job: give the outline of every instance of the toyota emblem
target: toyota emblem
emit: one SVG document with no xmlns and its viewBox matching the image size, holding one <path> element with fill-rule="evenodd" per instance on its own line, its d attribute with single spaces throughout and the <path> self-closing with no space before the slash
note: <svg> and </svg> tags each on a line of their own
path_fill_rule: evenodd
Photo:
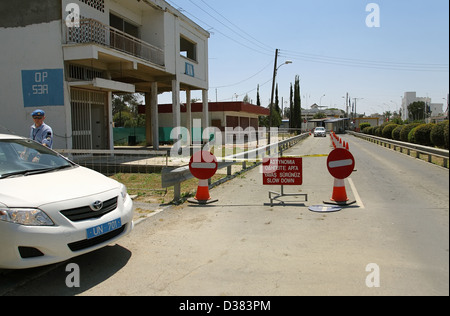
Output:
<svg viewBox="0 0 450 316">
<path fill-rule="evenodd" d="M 95 201 L 94 203 L 90 205 L 91 210 L 94 211 L 100 211 L 103 207 L 103 202 L 101 201 Z"/>
</svg>

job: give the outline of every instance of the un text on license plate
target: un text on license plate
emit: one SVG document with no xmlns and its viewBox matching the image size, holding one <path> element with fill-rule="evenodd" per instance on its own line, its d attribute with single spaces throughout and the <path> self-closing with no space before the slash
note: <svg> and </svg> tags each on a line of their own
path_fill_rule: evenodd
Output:
<svg viewBox="0 0 450 316">
<path fill-rule="evenodd" d="M 94 227 L 87 229 L 87 239 L 91 239 L 105 234 L 120 228 L 122 226 L 120 218 L 114 220 Z"/>
</svg>

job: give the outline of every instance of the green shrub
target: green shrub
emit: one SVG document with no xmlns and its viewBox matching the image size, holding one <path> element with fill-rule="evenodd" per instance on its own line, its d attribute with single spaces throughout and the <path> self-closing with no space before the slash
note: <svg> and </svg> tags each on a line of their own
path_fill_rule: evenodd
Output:
<svg viewBox="0 0 450 316">
<path fill-rule="evenodd" d="M 433 146 L 430 135 L 431 131 L 435 124 L 431 123 L 427 124 L 422 124 L 415 128 L 414 131 L 414 142 L 417 144 L 427 146 Z"/>
<path fill-rule="evenodd" d="M 366 126 L 363 130 L 362 128 L 362 133 L 367 134 L 369 134 L 369 132 L 371 128 L 371 126 Z"/>
<path fill-rule="evenodd" d="M 372 126 L 368 128 L 368 134 L 372 135 L 376 135 L 374 134 L 377 127 L 378 126 Z"/>
<path fill-rule="evenodd" d="M 392 139 L 399 141 L 400 139 L 400 135 L 402 128 L 403 130 L 403 125 L 398 125 L 392 132 Z"/>
<path fill-rule="evenodd" d="M 411 131 L 413 129 L 419 125 L 421 124 L 419 123 L 409 123 L 411 124 L 404 125 L 400 133 L 400 140 L 404 142 L 408 142 L 409 140 L 409 134 Z"/>
<path fill-rule="evenodd" d="M 395 124 L 392 123 L 385 126 L 382 131 L 382 137 L 390 139 L 392 139 L 392 133 L 395 128 L 399 126 L 396 124 Z"/>
<path fill-rule="evenodd" d="M 444 147 L 445 149 L 449 149 L 449 121 L 447 120 L 444 125 Z"/>
<path fill-rule="evenodd" d="M 420 124 L 418 125 L 411 130 L 410 131 L 408 135 L 408 142 L 416 144 L 415 133 L 418 127 L 425 124 Z"/>
<path fill-rule="evenodd" d="M 362 131 L 366 128 L 371 126 L 371 124 L 369 123 L 361 123 L 360 126 L 360 131 Z"/>
<path fill-rule="evenodd" d="M 382 135 L 382 128 L 383 130 L 382 126 L 377 126 L 374 130 L 374 134 L 372 135 L 377 136 L 381 137 Z"/>
<path fill-rule="evenodd" d="M 431 141 L 433 145 L 438 147 L 443 148 L 445 147 L 445 135 L 444 137 L 446 123 L 448 127 L 448 121 L 444 121 L 439 123 L 435 125 L 431 131 L 430 135 Z"/>
</svg>

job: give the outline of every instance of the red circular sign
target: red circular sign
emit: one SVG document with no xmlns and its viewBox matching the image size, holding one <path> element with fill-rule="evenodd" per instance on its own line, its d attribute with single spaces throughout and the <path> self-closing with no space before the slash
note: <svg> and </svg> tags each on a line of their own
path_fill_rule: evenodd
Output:
<svg viewBox="0 0 450 316">
<path fill-rule="evenodd" d="M 327 162 L 327 167 L 329 171 L 332 176 L 338 179 L 344 179 L 350 176 L 354 169 L 355 165 L 355 161 L 353 155 L 347 150 L 342 148 L 338 148 L 333 150 L 328 157 Z"/>
<path fill-rule="evenodd" d="M 191 158 L 189 164 L 189 168 L 193 176 L 201 180 L 206 180 L 211 178 L 216 172 L 218 168 L 217 158 L 211 153 L 207 151 L 197 151 Z"/>
</svg>

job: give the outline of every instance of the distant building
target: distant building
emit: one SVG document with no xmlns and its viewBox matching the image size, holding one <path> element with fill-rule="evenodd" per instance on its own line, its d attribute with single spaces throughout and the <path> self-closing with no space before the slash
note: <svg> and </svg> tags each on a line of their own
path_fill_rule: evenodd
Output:
<svg viewBox="0 0 450 316">
<path fill-rule="evenodd" d="M 435 116 L 439 116 L 443 114 L 443 104 L 435 103 L 431 103 L 431 98 L 427 97 L 417 97 L 416 92 L 405 92 L 404 96 L 402 99 L 402 120 L 412 119 L 410 117 L 409 119 L 408 107 L 411 103 L 418 102 L 424 102 L 430 108 L 430 112 L 429 116 L 433 117 Z"/>
<path fill-rule="evenodd" d="M 225 127 L 232 128 L 240 127 L 244 130 L 249 127 L 253 127 L 256 131 L 259 127 L 259 116 L 270 116 L 270 109 L 248 103 L 242 102 L 208 102 L 208 111 L 211 124 L 208 126 L 216 127 L 224 133 Z M 173 111 L 172 104 L 162 104 L 158 106 L 159 136 L 160 142 L 169 142 L 172 129 L 172 123 Z M 195 127 L 188 123 L 194 120 L 202 120 L 203 116 L 201 103 L 193 103 L 191 104 L 181 104 L 180 108 L 181 116 L 181 125 L 191 130 Z M 145 113 L 145 106 L 139 106 L 139 113 Z"/>
</svg>

